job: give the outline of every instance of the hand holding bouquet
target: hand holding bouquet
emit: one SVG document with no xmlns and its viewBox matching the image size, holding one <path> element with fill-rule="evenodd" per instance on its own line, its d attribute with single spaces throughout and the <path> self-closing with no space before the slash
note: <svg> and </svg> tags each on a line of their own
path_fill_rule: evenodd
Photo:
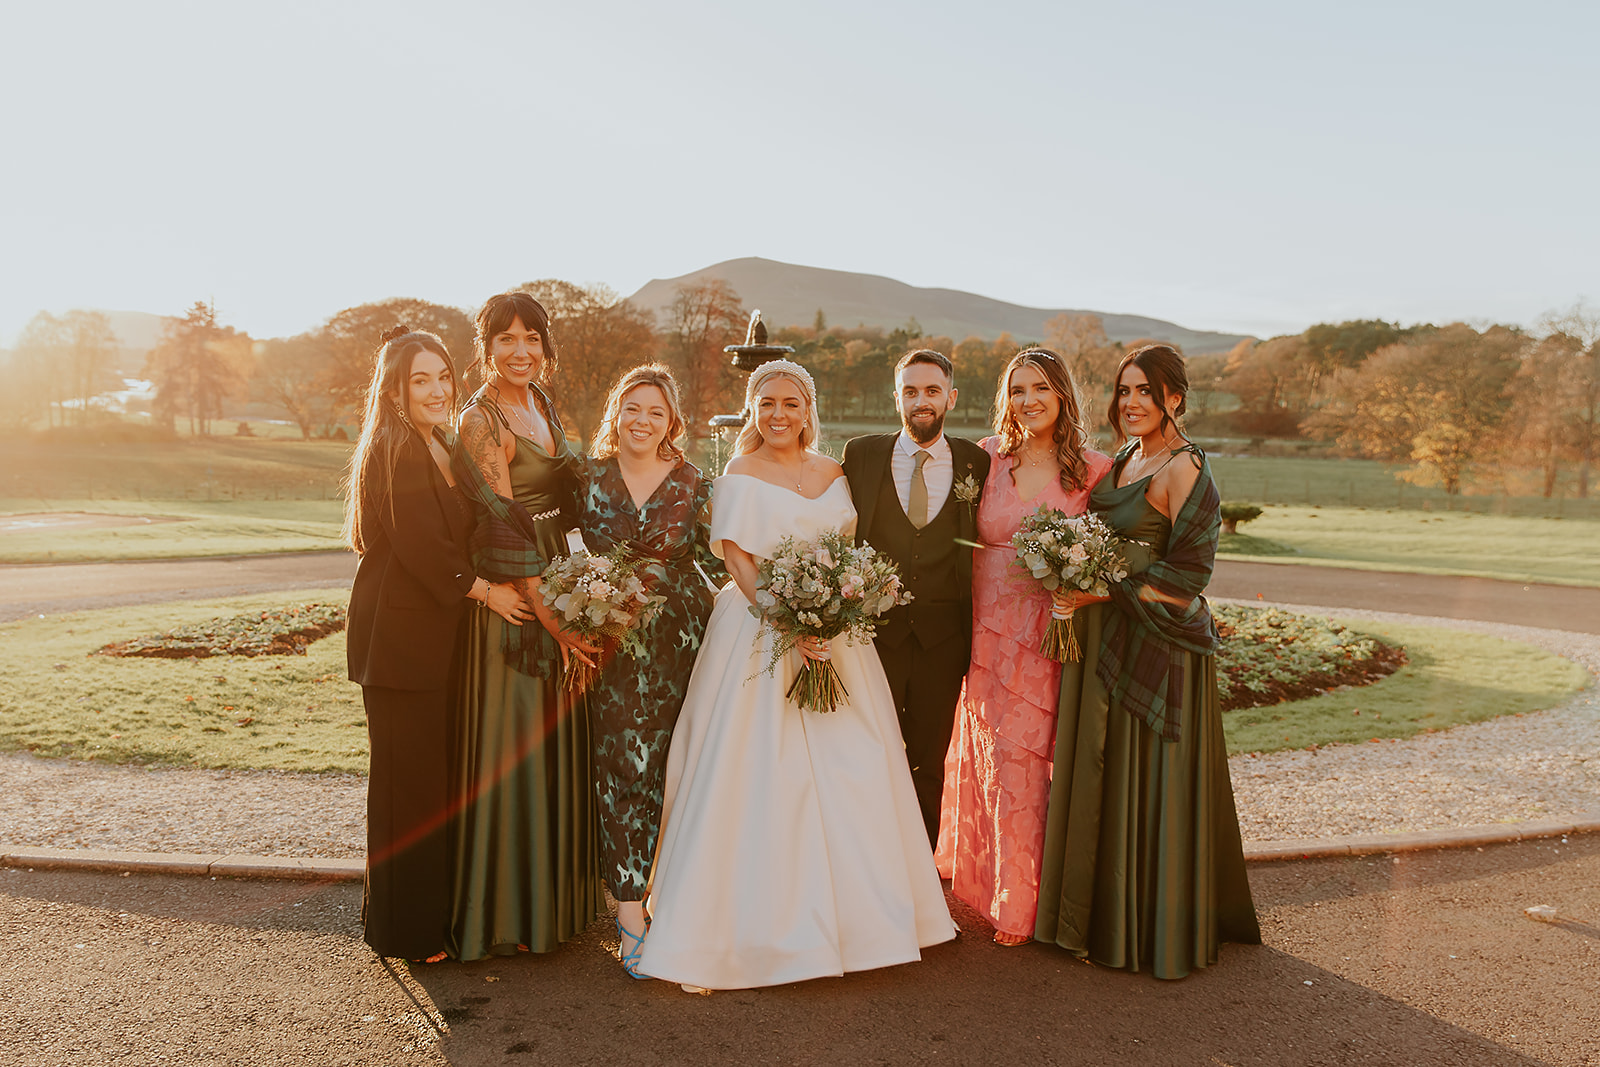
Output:
<svg viewBox="0 0 1600 1067">
<path fill-rule="evenodd" d="M 757 603 L 748 610 L 777 633 L 766 670 L 770 675 L 779 660 L 808 637 L 824 641 L 845 635 L 852 644 L 871 640 L 879 617 L 893 606 L 909 603 L 912 595 L 902 588 L 895 564 L 868 545 L 856 545 L 839 532 L 829 532 L 813 540 L 782 539 L 772 559 L 760 561 L 757 580 Z M 808 657 L 786 695 L 804 709 L 831 713 L 849 695 L 831 661 Z"/>
<path fill-rule="evenodd" d="M 1127 563 L 1116 547 L 1115 534 L 1100 518 L 1092 514 L 1070 518 L 1054 508 L 1043 507 L 1025 519 L 1012 541 L 1018 564 L 1051 593 L 1059 589 L 1078 590 L 1100 597 L 1109 596 L 1109 584 L 1127 577 Z M 1078 661 L 1082 655 L 1071 625 L 1071 611 L 1061 614 L 1054 609 L 1039 649 L 1040 653 L 1059 662 Z"/>
<path fill-rule="evenodd" d="M 620 545 L 604 556 L 578 552 L 550 563 L 542 577 L 540 596 L 561 621 L 562 628 L 599 644 L 606 643 L 635 658 L 646 650 L 639 630 L 657 615 L 667 598 L 649 593 L 638 574 L 641 562 Z M 598 669 L 573 657 L 566 669 L 566 687 L 577 694 L 587 690 L 598 676 Z"/>
</svg>

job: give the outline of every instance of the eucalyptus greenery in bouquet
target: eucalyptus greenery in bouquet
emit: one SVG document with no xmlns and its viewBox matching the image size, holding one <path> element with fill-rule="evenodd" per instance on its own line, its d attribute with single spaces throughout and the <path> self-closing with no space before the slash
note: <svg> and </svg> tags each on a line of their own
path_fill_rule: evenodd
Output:
<svg viewBox="0 0 1600 1067">
<path fill-rule="evenodd" d="M 871 640 L 880 616 L 894 606 L 910 603 L 911 594 L 902 587 L 896 565 L 867 545 L 857 545 L 836 531 L 808 540 L 784 537 L 772 558 L 760 562 L 757 580 L 757 603 L 748 610 L 776 633 L 765 672 L 771 674 L 780 660 L 806 637 L 828 640 L 843 636 L 853 645 Z M 805 710 L 833 712 L 849 695 L 830 660 L 807 658 L 785 695 Z"/>
<path fill-rule="evenodd" d="M 1024 520 L 1012 540 L 1018 564 L 1051 593 L 1059 589 L 1077 590 L 1099 597 L 1109 596 L 1109 584 L 1127 578 L 1127 562 L 1118 549 L 1116 536 L 1103 520 L 1091 513 L 1071 518 L 1055 508 L 1042 507 Z M 1046 628 L 1039 651 L 1043 655 L 1059 662 L 1079 661 L 1082 654 L 1072 627 L 1071 610 L 1062 613 L 1053 608 L 1051 621 Z"/>
<path fill-rule="evenodd" d="M 603 556 L 578 552 L 552 562 L 541 576 L 540 595 L 567 630 L 635 658 L 646 652 L 640 630 L 660 612 L 667 598 L 650 593 L 638 573 L 641 561 L 620 545 Z M 567 689 L 580 693 L 588 689 L 598 677 L 598 669 L 574 657 L 568 663 L 565 674 Z"/>
</svg>

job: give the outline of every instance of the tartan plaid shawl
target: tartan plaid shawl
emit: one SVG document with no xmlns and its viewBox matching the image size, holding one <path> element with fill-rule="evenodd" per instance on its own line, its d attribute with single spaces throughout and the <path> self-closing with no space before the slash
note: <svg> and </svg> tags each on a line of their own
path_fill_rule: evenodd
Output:
<svg viewBox="0 0 1600 1067">
<path fill-rule="evenodd" d="M 539 547 L 539 531 L 525 507 L 518 501 L 498 495 L 471 457 L 467 455 L 458 438 L 450 461 L 459 488 L 475 505 L 477 520 L 470 546 L 476 573 L 492 583 L 510 582 L 540 576 L 552 560 Z M 535 619 L 518 626 L 502 626 L 502 648 L 507 664 L 516 670 L 534 677 L 552 677 L 559 662 L 559 648 L 544 626 Z M 500 429 L 511 430 L 495 404 L 485 396 L 486 387 L 474 394 L 462 411 L 479 404 L 489 416 L 498 442 Z M 565 436 L 548 398 L 535 387 L 556 437 L 564 451 Z M 570 462 L 563 467 L 564 474 L 576 465 Z"/>
<path fill-rule="evenodd" d="M 1147 570 L 1112 586 L 1111 597 L 1115 610 L 1108 612 L 1103 631 L 1097 677 L 1106 687 L 1111 703 L 1138 717 L 1169 742 L 1180 739 L 1179 715 L 1186 678 L 1186 654 L 1215 655 L 1219 639 L 1212 616 L 1202 592 L 1212 576 L 1220 531 L 1220 495 L 1203 451 L 1194 444 L 1185 449 L 1201 462 L 1195 486 L 1173 522 L 1166 555 Z M 1131 441 L 1124 453 L 1138 444 Z"/>
</svg>

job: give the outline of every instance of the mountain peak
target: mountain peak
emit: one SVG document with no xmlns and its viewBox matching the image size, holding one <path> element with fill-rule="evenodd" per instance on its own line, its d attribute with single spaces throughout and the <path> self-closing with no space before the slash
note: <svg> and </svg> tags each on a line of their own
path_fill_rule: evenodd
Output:
<svg viewBox="0 0 1600 1067">
<path fill-rule="evenodd" d="M 790 264 L 760 257 L 743 257 L 718 263 L 675 278 L 650 280 L 629 298 L 636 305 L 664 316 L 679 285 L 717 278 L 729 282 L 747 306 L 762 308 L 765 319 L 775 327 L 811 324 L 820 308 L 831 324 L 842 326 L 866 325 L 894 329 L 914 317 L 928 335 L 946 335 L 958 342 L 971 335 L 992 340 L 1007 331 L 1020 341 L 1043 341 L 1048 320 L 1061 313 L 1099 315 L 1109 338 L 1123 342 L 1146 338 L 1178 344 L 1188 356 L 1227 351 L 1244 338 L 1240 335 L 1193 330 L 1156 318 L 1077 309 L 1028 307 L 953 289 L 917 287 L 883 276 Z"/>
</svg>

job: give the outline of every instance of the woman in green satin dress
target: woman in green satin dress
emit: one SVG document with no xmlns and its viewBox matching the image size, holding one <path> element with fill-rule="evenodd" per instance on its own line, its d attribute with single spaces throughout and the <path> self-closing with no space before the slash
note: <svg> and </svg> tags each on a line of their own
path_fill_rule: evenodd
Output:
<svg viewBox="0 0 1600 1067">
<path fill-rule="evenodd" d="M 492 296 L 476 317 L 480 369 L 487 384 L 467 403 L 452 466 L 478 510 L 472 551 L 478 572 L 515 585 L 542 625 L 511 626 L 489 611 L 473 611 L 465 628 L 462 679 L 451 753 L 459 815 L 454 821 L 451 953 L 463 961 L 528 950 L 547 951 L 580 932 L 604 909 L 596 841 L 587 718 L 581 701 L 562 686 L 562 665 L 573 655 L 590 662 L 597 649 L 561 628 L 538 594 L 539 577 L 550 560 L 568 553 L 567 532 L 572 526 L 582 463 L 566 440 L 553 406 L 537 383 L 556 361 L 545 310 L 529 293 L 515 292 Z"/>
<path fill-rule="evenodd" d="M 1127 444 L 1090 496 L 1090 507 L 1122 537 L 1131 575 L 1114 588 L 1108 603 L 1069 593 L 1084 660 L 1063 667 L 1035 937 L 1103 965 L 1175 979 L 1216 961 L 1220 941 L 1260 944 L 1229 775 L 1215 676 L 1216 630 L 1202 593 L 1215 563 L 1220 500 L 1203 453 L 1178 430 L 1188 384 L 1181 356 L 1167 346 L 1151 345 L 1127 355 L 1119 367 L 1109 418 Z"/>
</svg>

